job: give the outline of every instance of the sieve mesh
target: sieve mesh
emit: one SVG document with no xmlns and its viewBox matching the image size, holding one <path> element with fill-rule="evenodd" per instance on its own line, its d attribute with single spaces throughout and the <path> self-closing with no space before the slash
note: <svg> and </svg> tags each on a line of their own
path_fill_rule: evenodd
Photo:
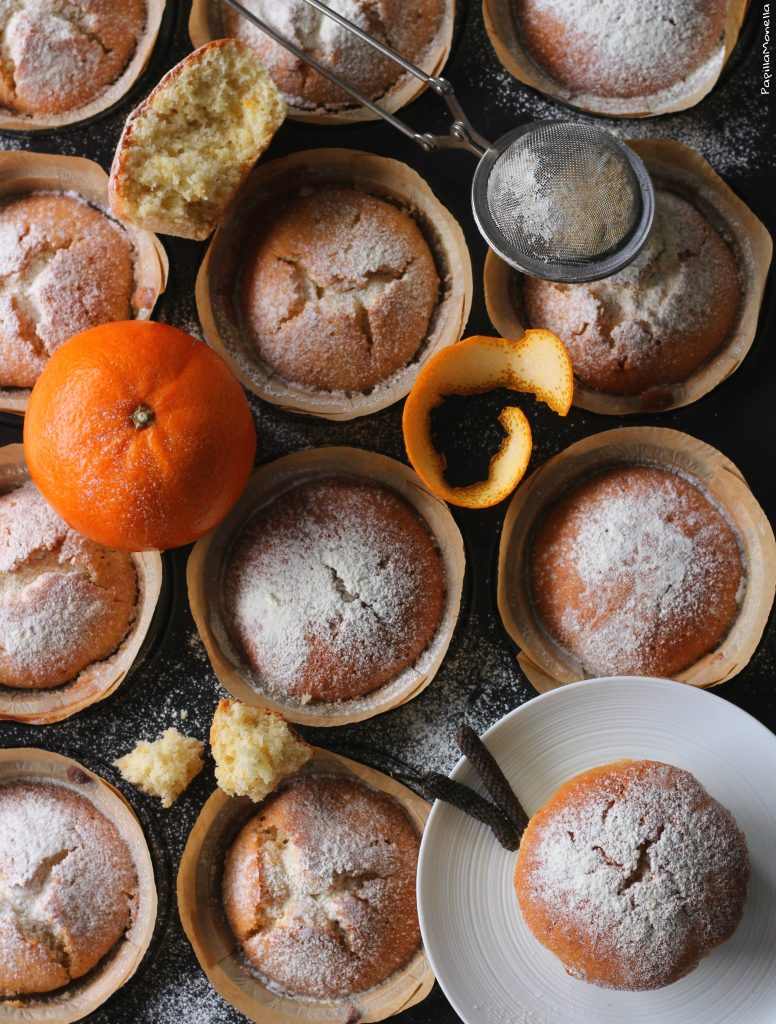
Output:
<svg viewBox="0 0 776 1024">
<path fill-rule="evenodd" d="M 618 141 L 598 129 L 584 124 L 551 123 L 539 125 L 513 142 L 496 158 L 487 180 L 487 203 L 493 222 L 518 257 L 532 259 L 542 263 L 581 266 L 617 249 L 634 230 L 641 215 L 641 187 Z"/>
</svg>

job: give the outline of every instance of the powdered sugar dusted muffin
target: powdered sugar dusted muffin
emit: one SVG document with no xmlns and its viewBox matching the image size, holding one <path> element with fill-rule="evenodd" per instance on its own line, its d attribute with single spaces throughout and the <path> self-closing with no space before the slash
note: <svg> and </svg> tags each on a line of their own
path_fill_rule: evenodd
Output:
<svg viewBox="0 0 776 1024">
<path fill-rule="evenodd" d="M 120 76 L 131 59 L 146 23 L 146 0 L 5 0 L 0 6 L 0 30 L 3 40 L 0 56 L 0 106 L 20 114 L 41 115 L 59 114 L 83 107 L 103 94 Z"/>
<path fill-rule="evenodd" d="M 0 387 L 32 387 L 52 352 L 74 334 L 105 322 L 132 318 L 135 286 L 133 246 L 123 227 L 75 194 L 47 192 L 15 196 L 0 203 Z"/>
<path fill-rule="evenodd" d="M 525 48 L 542 70 L 572 93 L 626 99 L 649 96 L 675 87 L 688 79 L 714 57 L 723 43 L 728 4 L 726 0 L 640 0 L 630 3 L 612 0 L 514 0 L 518 28 Z"/>
<path fill-rule="evenodd" d="M 424 343 L 439 293 L 439 279 L 431 251 L 417 224 L 409 214 L 385 200 L 349 188 L 325 188 L 293 200 L 258 237 L 238 284 L 243 330 L 264 363 L 286 380 L 315 390 L 363 392 L 375 387 L 410 362 Z"/>
<path fill-rule="evenodd" d="M 379 99 L 394 86 L 403 72 L 396 64 L 300 0 L 245 0 L 245 6 L 278 32 L 323 64 L 333 70 L 370 99 Z M 421 62 L 435 40 L 444 9 L 442 0 L 416 0 L 411 6 L 398 0 L 330 0 L 328 6 L 380 41 L 385 42 L 414 64 Z M 354 105 L 352 98 L 267 36 L 226 4 L 221 2 L 221 18 L 224 32 L 251 45 L 263 61 L 289 105 L 301 109 L 335 109 Z"/>
<path fill-rule="evenodd" d="M 0 996 L 11 997 L 52 991 L 87 973 L 116 945 L 131 924 L 137 900 L 138 879 L 129 849 L 114 825 L 85 798 L 60 784 L 19 780 L 0 785 Z"/>
<path fill-rule="evenodd" d="M 0 495 L 0 685 L 29 690 L 57 687 L 72 680 L 88 666 L 113 654 L 127 635 L 135 618 L 138 599 L 138 577 L 130 554 L 106 549 L 71 530 L 47 503 L 33 483 L 28 481 L 12 491 Z"/>
<path fill-rule="evenodd" d="M 530 592 L 539 621 L 552 639 L 580 661 L 586 673 L 593 676 L 640 674 L 673 677 L 719 646 L 736 618 L 747 578 L 739 538 L 725 515 L 690 479 L 670 470 L 634 465 L 607 469 L 575 486 L 551 508 L 537 528 L 530 552 L 528 568 Z"/>
<path fill-rule="evenodd" d="M 419 658 L 437 632 L 445 600 L 445 570 L 425 520 L 402 498 L 387 487 L 344 477 L 324 477 L 299 484 L 259 510 L 238 536 L 227 559 L 224 576 L 224 609 L 229 627 L 245 658 L 267 687 L 282 696 L 333 702 L 360 697 L 388 682 Z"/>
<path fill-rule="evenodd" d="M 658 761 L 619 761 L 588 770 L 567 781 L 531 819 L 521 841 L 514 881 L 521 912 L 536 938 L 560 958 L 570 975 L 603 987 L 636 990 L 654 989 L 670 984 L 693 970 L 705 955 L 730 938 L 741 921 L 751 872 L 745 838 L 728 810 L 715 801 L 689 772 Z"/>
<path fill-rule="evenodd" d="M 399 805 L 390 797 L 350 778 L 318 776 L 300 779 L 266 801 L 261 810 L 241 830 L 226 857 L 223 881 L 223 897 L 228 921 L 248 960 L 268 983 L 292 995 L 324 1000 L 343 998 L 367 990 L 389 978 L 410 960 L 421 944 L 414 892 L 420 837 Z"/>
<path fill-rule="evenodd" d="M 583 284 L 558 284 L 525 277 L 523 285 L 523 297 L 529 324 L 556 332 L 568 347 L 577 379 L 587 388 L 611 394 L 638 394 L 654 387 L 684 382 L 723 347 L 735 326 L 741 300 L 741 282 L 732 250 L 717 231 L 693 205 L 673 193 L 657 189 L 655 221 L 645 248 L 631 265 L 607 279 Z"/>
</svg>

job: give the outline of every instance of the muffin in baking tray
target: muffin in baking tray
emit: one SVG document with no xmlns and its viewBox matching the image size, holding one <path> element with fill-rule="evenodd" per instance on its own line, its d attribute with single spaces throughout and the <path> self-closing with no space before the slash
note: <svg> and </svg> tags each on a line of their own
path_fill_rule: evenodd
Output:
<svg viewBox="0 0 776 1024">
<path fill-rule="evenodd" d="M 629 3 L 616 0 L 513 0 L 517 28 L 526 51 L 548 76 L 575 95 L 589 95 L 613 99 L 636 100 L 679 87 L 714 59 L 724 41 L 728 0 L 645 0 Z"/>
<path fill-rule="evenodd" d="M 575 376 L 582 385 L 595 391 L 619 395 L 637 395 L 662 386 L 685 382 L 725 346 L 737 322 L 742 296 L 742 283 L 732 249 L 697 208 L 673 192 L 657 189 L 655 221 L 644 249 L 630 266 L 606 279 L 583 284 L 558 284 L 527 277 L 523 280 L 522 296 L 529 325 L 550 329 L 564 341 L 572 358 Z"/>
<path fill-rule="evenodd" d="M 138 895 L 138 878 L 131 853 L 115 825 L 87 799 L 66 786 L 46 781 L 16 780 L 0 784 L 0 996 L 11 997 L 50 992 L 90 972 L 124 937 L 134 918 Z"/>
<path fill-rule="evenodd" d="M 697 482 L 674 471 L 647 465 L 625 465 L 608 468 L 574 485 L 538 522 L 528 557 L 528 582 L 537 620 L 553 641 L 579 661 L 588 675 L 597 676 L 640 674 L 673 677 L 719 646 L 736 619 L 745 588 L 747 572 L 739 536 L 722 508 L 706 496 Z"/>
<path fill-rule="evenodd" d="M 88 540 L 69 528 L 47 503 L 30 480 L 0 494 L 0 685 L 20 690 L 37 690 L 61 686 L 75 679 L 84 669 L 113 655 L 131 631 L 139 608 L 139 581 L 131 554 L 110 550 Z"/>
<path fill-rule="evenodd" d="M 294 198 L 259 235 L 246 260 L 238 286 L 242 330 L 264 364 L 287 381 L 317 391 L 368 392 L 410 363 L 424 343 L 440 291 L 440 282 L 431 250 L 415 220 L 402 209 L 384 199 L 350 188 L 330 187 Z"/>
<path fill-rule="evenodd" d="M 446 581 L 444 565 L 426 522 L 406 500 L 387 487 L 354 478 L 330 476 L 309 480 L 282 493 L 255 514 L 234 541 L 223 573 L 224 605 L 228 629 L 249 664 L 272 693 L 307 701 L 346 701 L 374 691 L 414 663 L 435 638 L 445 607 Z"/>
<path fill-rule="evenodd" d="M 268 799 L 240 831 L 225 857 L 222 892 L 227 919 L 249 963 L 269 985 L 289 995 L 319 1000 L 333 1000 L 351 996 L 380 984 L 408 963 L 421 946 L 414 891 L 420 837 L 397 801 L 353 778 L 323 775 L 300 778 Z"/>
<path fill-rule="evenodd" d="M 589 769 L 567 781 L 531 819 L 522 837 L 514 880 L 522 916 L 537 939 L 559 957 L 569 974 L 602 987 L 645 991 L 668 985 L 692 971 L 706 954 L 732 936 L 744 913 L 751 865 L 744 836 L 729 811 L 720 805 L 689 772 L 661 762 L 646 760 L 624 760 Z"/>
<path fill-rule="evenodd" d="M 62 115 L 86 106 L 96 100 L 118 80 L 131 60 L 145 30 L 148 12 L 146 0 L 91 0 L 75 3 L 70 0 L 9 0 L 0 6 L 0 30 L 4 43 L 0 57 L 0 107 L 21 115 Z"/>
<path fill-rule="evenodd" d="M 368 98 L 378 100 L 391 91 L 403 73 L 400 67 L 333 21 L 300 0 L 244 0 L 245 6 L 282 35 L 338 74 Z M 353 99 L 241 16 L 225 3 L 220 3 L 220 17 L 224 32 L 252 45 L 265 64 L 292 110 L 335 110 L 354 105 Z M 328 5 L 377 39 L 388 44 L 413 63 L 421 63 L 435 43 L 445 8 L 444 0 L 416 0 L 411 6 L 396 0 L 333 0 Z"/>
<path fill-rule="evenodd" d="M 51 353 L 72 335 L 105 322 L 133 318 L 142 296 L 137 296 L 134 272 L 135 251 L 128 233 L 102 211 L 72 192 L 34 192 L 7 197 L 0 204 L 0 388 L 32 387 Z"/>
</svg>

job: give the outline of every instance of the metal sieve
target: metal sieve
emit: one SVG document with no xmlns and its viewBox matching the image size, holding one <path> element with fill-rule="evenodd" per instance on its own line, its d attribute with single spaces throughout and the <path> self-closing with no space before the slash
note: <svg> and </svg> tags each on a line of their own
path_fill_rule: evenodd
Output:
<svg viewBox="0 0 776 1024">
<path fill-rule="evenodd" d="M 295 45 L 237 0 L 224 1 L 282 46 L 428 152 L 443 148 L 462 148 L 479 157 L 472 188 L 472 210 L 479 229 L 489 246 L 510 265 L 529 275 L 558 282 L 575 283 L 607 277 L 631 263 L 645 244 L 654 217 L 654 190 L 646 169 L 636 153 L 608 132 L 588 124 L 572 122 L 534 122 L 512 130 L 491 145 L 471 126 L 447 79 L 429 75 L 319 0 L 303 1 L 331 19 L 429 86 L 444 100 L 453 118 L 446 135 L 419 133 L 350 85 L 346 80 Z"/>
</svg>

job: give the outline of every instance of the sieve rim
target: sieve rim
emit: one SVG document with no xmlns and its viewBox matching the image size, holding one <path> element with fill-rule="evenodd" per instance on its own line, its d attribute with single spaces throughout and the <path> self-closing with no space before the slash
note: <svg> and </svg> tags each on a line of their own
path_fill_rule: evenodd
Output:
<svg viewBox="0 0 776 1024">
<path fill-rule="evenodd" d="M 654 187 L 645 165 L 636 152 L 625 142 L 606 130 L 587 123 L 567 120 L 554 122 L 532 121 L 511 130 L 495 141 L 481 158 L 475 170 L 472 185 L 472 212 L 479 231 L 491 249 L 510 266 L 533 277 L 560 283 L 583 283 L 611 276 L 631 263 L 644 247 L 654 219 L 655 205 Z M 532 131 L 545 127 L 548 123 L 559 126 L 584 127 L 605 137 L 607 146 L 614 148 L 625 160 L 633 173 L 640 191 L 641 205 L 640 215 L 622 246 L 584 263 L 544 262 L 523 254 L 516 257 L 514 249 L 492 216 L 488 203 L 488 183 L 491 171 L 499 157 L 517 140 Z"/>
</svg>

